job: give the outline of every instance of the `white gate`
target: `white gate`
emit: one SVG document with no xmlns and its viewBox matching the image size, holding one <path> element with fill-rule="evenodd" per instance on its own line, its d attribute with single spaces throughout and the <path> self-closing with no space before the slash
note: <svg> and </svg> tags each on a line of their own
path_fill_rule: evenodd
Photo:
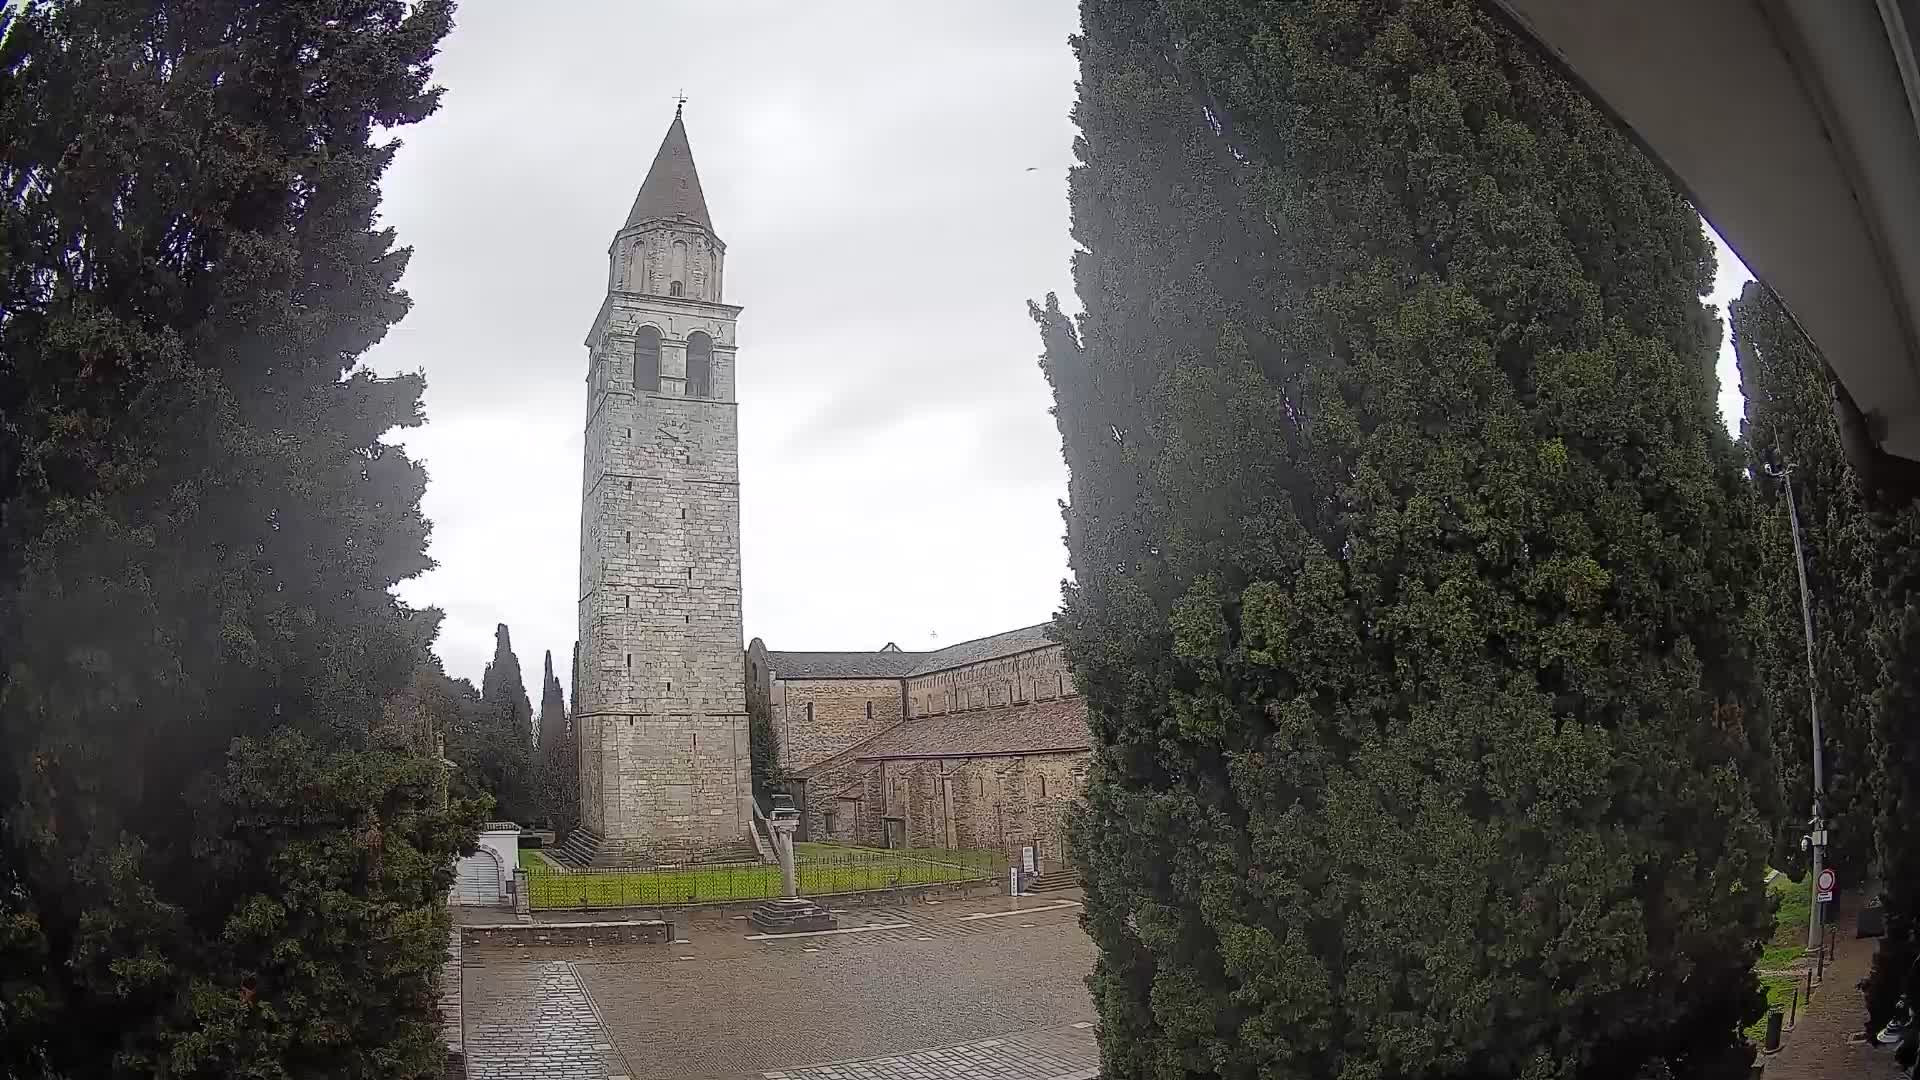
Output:
<svg viewBox="0 0 1920 1080">
<path fill-rule="evenodd" d="M 456 865 L 456 879 L 449 899 L 452 904 L 466 906 L 503 906 L 505 902 L 504 880 L 505 872 L 498 855 L 488 847 L 482 845 L 473 855 L 460 859 Z"/>
</svg>

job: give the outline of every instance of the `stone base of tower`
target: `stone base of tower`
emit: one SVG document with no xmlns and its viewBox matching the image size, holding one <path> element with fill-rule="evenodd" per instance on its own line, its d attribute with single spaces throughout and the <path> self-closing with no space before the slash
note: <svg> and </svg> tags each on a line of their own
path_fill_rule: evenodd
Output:
<svg viewBox="0 0 1920 1080">
<path fill-rule="evenodd" d="M 762 860 L 750 836 L 743 834 L 731 842 L 650 839 L 650 838 L 602 839 L 584 865 L 595 868 L 661 868 L 690 865 L 707 865 L 737 863 L 758 865 Z"/>
<path fill-rule="evenodd" d="M 571 831 L 564 843 L 549 853 L 564 866 L 577 869 L 658 868 L 699 864 L 704 865 L 745 863 L 758 864 L 764 861 L 751 837 L 744 834 L 735 840 L 692 843 L 681 840 L 663 841 L 648 839 L 608 839 L 583 825 Z"/>
<path fill-rule="evenodd" d="M 575 729 L 581 732 L 583 824 L 597 840 L 587 866 L 663 866 L 759 859 L 749 830 L 752 825 L 751 781 L 744 713 L 651 715 L 616 712 L 577 720 Z"/>
</svg>

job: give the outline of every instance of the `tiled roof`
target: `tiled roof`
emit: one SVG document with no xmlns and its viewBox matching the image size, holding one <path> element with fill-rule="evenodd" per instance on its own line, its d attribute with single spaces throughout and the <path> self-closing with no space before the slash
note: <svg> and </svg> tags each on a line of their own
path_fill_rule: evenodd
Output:
<svg viewBox="0 0 1920 1080">
<path fill-rule="evenodd" d="M 768 652 L 769 663 L 774 674 L 783 679 L 826 679 L 893 678 L 922 675 L 995 659 L 1052 645 L 1047 635 L 1052 625 L 1047 622 L 973 640 L 926 652 L 903 652 L 896 648 L 872 652 Z"/>
<path fill-rule="evenodd" d="M 908 674 L 919 675 L 946 670 L 1044 647 L 1054 643 L 1047 637 L 1052 625 L 1049 621 L 957 644 L 931 652 L 916 654 L 920 661 Z"/>
<path fill-rule="evenodd" d="M 775 676 L 782 679 L 839 679 L 898 678 L 908 674 L 918 660 L 928 654 L 894 651 L 860 652 L 771 652 L 767 654 L 769 667 Z"/>
<path fill-rule="evenodd" d="M 848 762 L 1005 755 L 1086 750 L 1091 744 L 1083 698 L 1076 695 L 1054 700 L 949 713 L 902 722 L 806 770 L 803 774 L 820 775 Z"/>
</svg>

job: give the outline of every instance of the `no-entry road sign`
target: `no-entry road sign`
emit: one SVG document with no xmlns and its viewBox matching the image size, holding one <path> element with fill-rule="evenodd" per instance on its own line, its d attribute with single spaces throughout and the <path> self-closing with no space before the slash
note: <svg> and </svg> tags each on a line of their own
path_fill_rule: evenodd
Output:
<svg viewBox="0 0 1920 1080">
<path fill-rule="evenodd" d="M 1834 892 L 1837 882 L 1837 876 L 1831 867 L 1821 869 L 1817 879 L 1817 890 L 1816 899 L 1821 902 L 1833 901 L 1834 897 Z"/>
</svg>

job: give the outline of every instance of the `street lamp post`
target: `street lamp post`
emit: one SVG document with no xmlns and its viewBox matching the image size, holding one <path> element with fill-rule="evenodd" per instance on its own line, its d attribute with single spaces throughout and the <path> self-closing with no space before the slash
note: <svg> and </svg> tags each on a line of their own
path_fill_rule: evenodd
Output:
<svg viewBox="0 0 1920 1080">
<path fill-rule="evenodd" d="M 1791 479 L 1791 467 L 1777 468 L 1769 466 L 1766 471 L 1783 482 L 1795 555 L 1807 656 L 1809 707 L 1812 742 L 1812 809 L 1808 841 L 1811 863 L 1809 887 L 1813 891 L 1808 930 L 1808 949 L 1821 948 L 1821 907 L 1818 890 L 1827 837 L 1823 819 L 1824 776 L 1823 771 L 1823 739 L 1818 703 L 1818 690 L 1810 596 L 1796 500 Z"/>
</svg>

